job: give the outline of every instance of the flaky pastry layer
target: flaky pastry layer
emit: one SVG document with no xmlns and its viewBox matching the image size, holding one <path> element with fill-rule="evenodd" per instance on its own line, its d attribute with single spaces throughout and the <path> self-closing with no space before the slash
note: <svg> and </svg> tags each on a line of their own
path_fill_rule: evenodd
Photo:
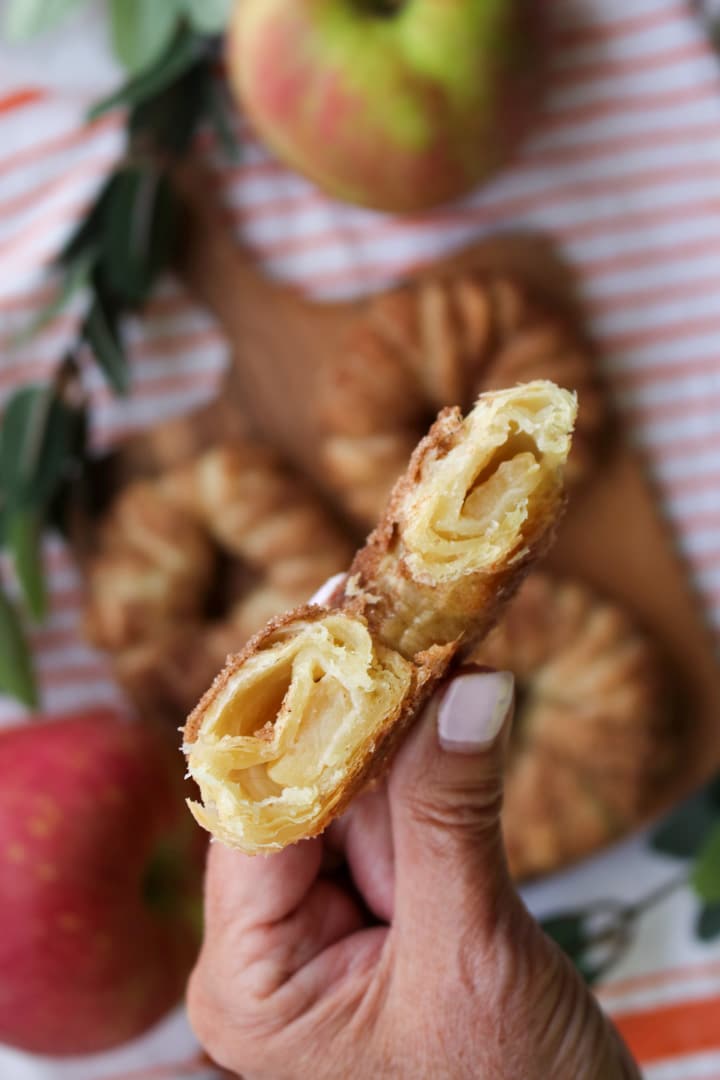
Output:
<svg viewBox="0 0 720 1080">
<path fill-rule="evenodd" d="M 466 419 L 455 409 L 445 410 L 413 455 L 406 475 L 397 483 L 382 521 L 355 559 L 345 585 L 338 589 L 326 608 L 308 607 L 275 621 L 229 662 L 188 720 L 184 737 L 190 772 L 198 784 L 203 801 L 190 804 L 196 819 L 222 841 L 250 853 L 278 848 L 321 831 L 371 777 L 378 775 L 418 710 L 459 654 L 484 636 L 530 563 L 546 547 L 563 504 L 563 477 L 576 411 L 575 396 L 546 381 L 482 395 Z"/>
<path fill-rule="evenodd" d="M 358 618 L 320 608 L 310 608 L 270 628 L 254 644 L 242 663 L 227 669 L 207 703 L 190 753 L 191 771 L 203 794 L 204 804 L 190 803 L 197 821 L 224 842 L 241 847 L 277 848 L 313 831 L 342 798 L 343 791 L 364 767 L 367 746 L 380 739 L 385 729 L 396 721 L 414 683 L 413 665 L 393 651 L 374 642 L 366 625 Z"/>
</svg>

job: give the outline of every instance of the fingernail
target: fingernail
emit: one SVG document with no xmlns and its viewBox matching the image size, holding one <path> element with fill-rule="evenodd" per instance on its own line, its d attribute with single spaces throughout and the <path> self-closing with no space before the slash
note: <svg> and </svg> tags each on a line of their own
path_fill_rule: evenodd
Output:
<svg viewBox="0 0 720 1080">
<path fill-rule="evenodd" d="M 487 673 L 462 675 L 451 682 L 440 703 L 438 713 L 438 736 L 442 748 L 447 751 L 459 753 L 473 753 L 488 747 L 497 737 L 512 705 L 514 689 L 514 678 L 511 672 L 493 672 Z"/>
<path fill-rule="evenodd" d="M 309 603 L 318 605 L 322 605 L 328 601 L 335 591 L 338 586 L 343 582 L 346 577 L 346 573 L 338 573 L 325 582 L 310 599 Z"/>
</svg>

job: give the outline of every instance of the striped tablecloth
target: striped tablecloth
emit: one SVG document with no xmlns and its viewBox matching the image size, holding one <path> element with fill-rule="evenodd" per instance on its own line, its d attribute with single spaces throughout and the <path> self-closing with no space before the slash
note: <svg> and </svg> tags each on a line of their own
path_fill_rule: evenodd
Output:
<svg viewBox="0 0 720 1080">
<path fill-rule="evenodd" d="M 551 233 L 579 273 L 585 302 L 607 377 L 651 468 L 708 618 L 720 627 L 720 69 L 700 7 L 681 0 L 553 0 L 552 84 L 540 122 L 513 167 L 463 203 L 408 221 L 338 205 L 283 168 L 245 130 L 243 164 L 220 170 L 221 196 L 231 208 L 237 232 L 257 253 L 270 273 L 295 282 L 311 294 L 329 299 L 384 287 L 409 268 L 496 230 L 537 229 Z M 44 41 L 16 50 L 0 45 L 0 399 L 21 381 L 48 375 L 73 331 L 76 315 L 67 312 L 19 352 L 8 343 L 45 297 L 44 267 L 92 197 L 121 144 L 122 118 L 114 115 L 86 128 L 80 122 L 86 105 L 120 78 L 105 48 L 103 22 L 97 14 Z M 600 987 L 600 998 L 624 1031 L 651 1080 L 720 1079 L 720 943 L 702 945 L 691 934 L 696 902 L 687 889 L 674 890 L 640 921 L 634 942 Z M 164 283 L 142 324 L 132 328 L 134 395 L 120 403 L 91 375 L 96 445 L 108 445 L 125 433 L 182 411 L 212 395 L 227 359 L 219 330 L 175 282 Z M 47 714 L 94 704 L 123 704 L 104 663 L 79 637 L 79 579 L 68 553 L 57 540 L 47 544 L 54 607 L 47 624 L 33 633 Z M 35 1060 L 0 1049 L 2 1078 L 198 1077 L 196 1049 L 180 1010 L 146 1038 L 103 1058 L 61 1064 Z M 600 895 L 630 902 L 672 879 L 676 866 L 651 852 L 642 836 L 526 892 L 538 914 L 581 905 Z M 2 701 L 0 722 L 22 719 L 20 709 Z"/>
</svg>

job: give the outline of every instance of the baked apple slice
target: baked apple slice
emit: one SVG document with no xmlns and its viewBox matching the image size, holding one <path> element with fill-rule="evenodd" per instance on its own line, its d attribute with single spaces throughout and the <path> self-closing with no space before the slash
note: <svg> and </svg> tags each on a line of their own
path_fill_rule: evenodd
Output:
<svg viewBox="0 0 720 1080">
<path fill-rule="evenodd" d="M 189 718 L 184 733 L 190 773 L 199 786 L 202 802 L 189 803 L 195 818 L 221 841 L 250 853 L 276 849 L 322 831 L 370 779 L 378 776 L 421 706 L 456 660 L 486 634 L 533 560 L 547 547 L 564 502 L 564 474 L 576 412 L 575 396 L 545 380 L 482 395 L 465 419 L 456 408 L 444 410 L 414 453 L 405 476 L 398 481 L 381 522 L 356 556 L 347 578 L 324 607 L 309 606 L 274 621 L 240 653 L 232 657 Z"/>
</svg>

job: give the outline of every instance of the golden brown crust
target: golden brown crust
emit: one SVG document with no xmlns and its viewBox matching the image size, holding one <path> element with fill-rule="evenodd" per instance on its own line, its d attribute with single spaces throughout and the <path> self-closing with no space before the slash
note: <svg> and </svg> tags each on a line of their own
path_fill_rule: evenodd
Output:
<svg viewBox="0 0 720 1080">
<path fill-rule="evenodd" d="M 563 505 L 563 473 L 576 409 L 573 396 L 549 383 L 538 382 L 481 397 L 467 419 L 456 410 L 445 410 L 413 456 L 407 474 L 397 483 L 384 518 L 354 561 L 349 577 L 324 608 L 306 607 L 275 620 L 226 665 L 188 720 L 184 736 L 190 771 L 200 787 L 204 804 L 190 804 L 197 820 L 223 841 L 251 852 L 275 848 L 321 831 L 369 779 L 379 776 L 423 702 L 445 676 L 452 662 L 487 630 L 534 557 L 544 549 Z"/>
<path fill-rule="evenodd" d="M 132 483 L 118 496 L 100 530 L 99 547 L 89 565 L 85 628 L 91 642 L 113 653 L 118 677 L 141 711 L 157 716 L 160 711 L 176 723 L 184 717 L 228 653 L 238 648 L 272 616 L 306 600 L 329 576 L 346 568 L 352 552 L 348 541 L 303 481 L 263 445 L 237 438 L 151 480 Z M 222 613 L 211 613 L 215 602 Z"/>
<path fill-rule="evenodd" d="M 580 406 L 567 478 L 570 485 L 581 482 L 593 466 L 607 411 L 590 348 L 566 316 L 530 293 L 520 279 L 481 272 L 463 271 L 417 281 L 376 298 L 347 340 L 321 403 L 322 452 L 329 484 L 359 521 L 372 524 L 379 518 L 392 483 L 405 467 L 411 449 L 432 415 L 445 405 L 468 407 L 479 393 L 545 377 L 578 393 Z"/>
<path fill-rule="evenodd" d="M 457 651 L 457 646 L 453 644 L 427 650 L 412 668 L 410 683 L 405 694 L 385 716 L 374 734 L 372 752 L 353 760 L 342 782 L 318 814 L 303 830 L 303 839 L 321 834 L 331 821 L 345 810 L 356 794 L 374 779 L 382 775 L 419 711 L 448 671 Z M 278 632 L 291 627 L 299 621 L 319 622 L 336 609 L 317 605 L 307 605 L 273 619 L 236 654 L 227 658 L 227 662 L 188 718 L 184 730 L 184 743 L 187 752 L 196 741 L 207 713 L 231 684 L 234 677 L 251 657 L 256 656 L 277 637 Z M 270 849 L 275 845 L 269 843 L 262 846 Z"/>
<path fill-rule="evenodd" d="M 627 612 L 578 582 L 558 581 L 537 572 L 527 579 L 499 624 L 472 654 L 473 661 L 515 672 L 518 699 L 505 796 L 504 828 L 511 870 L 518 878 L 543 873 L 578 858 L 622 835 L 653 812 L 677 760 L 679 742 L 665 662 L 650 638 L 635 624 Z"/>
<path fill-rule="evenodd" d="M 426 475 L 468 440 L 467 423 L 457 408 L 446 408 L 413 453 L 406 471 L 393 488 L 385 513 L 352 563 L 344 593 L 345 608 L 366 618 L 373 633 L 405 655 L 412 655 L 435 642 L 461 640 L 466 650 L 474 638 L 481 638 L 495 621 L 497 609 L 509 599 L 526 573 L 527 567 L 548 549 L 566 501 L 561 464 L 554 465 L 545 484 L 532 489 L 533 513 L 514 530 L 510 543 L 503 546 L 494 561 L 490 560 L 482 573 L 460 575 L 456 581 L 421 580 L 408 564 L 414 556 L 408 541 L 411 520 L 418 514 L 418 504 L 428 497 L 421 494 Z M 482 396 L 479 402 L 501 402 L 520 398 L 520 389 Z M 531 388 L 540 387 L 540 398 L 546 383 L 527 384 L 525 406 L 534 407 Z M 417 622 L 418 612 L 429 615 L 427 628 Z M 559 461 L 563 461 L 568 451 L 566 441 L 559 450 Z M 564 416 L 565 431 L 572 427 L 572 416 Z M 457 507 L 458 518 L 464 507 Z"/>
</svg>

